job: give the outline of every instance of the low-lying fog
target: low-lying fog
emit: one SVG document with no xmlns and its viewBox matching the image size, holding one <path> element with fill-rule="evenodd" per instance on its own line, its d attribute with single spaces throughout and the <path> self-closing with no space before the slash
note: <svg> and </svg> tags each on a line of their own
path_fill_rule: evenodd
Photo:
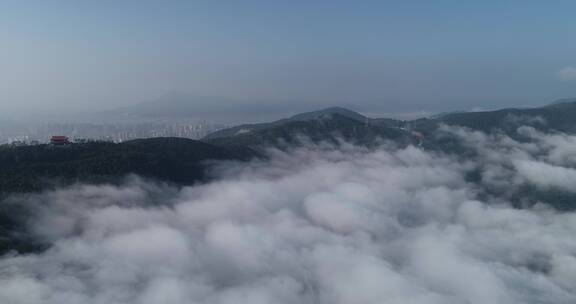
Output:
<svg viewBox="0 0 576 304">
<path fill-rule="evenodd" d="M 339 148 L 318 145 L 287 152 L 270 151 L 271 160 L 222 165 L 215 169 L 216 181 L 179 190 L 133 177 L 121 186 L 81 185 L 37 195 L 12 198 L 37 209 L 31 232 L 53 245 L 47 251 L 37 254 L 4 256 L 0 261 L 0 303 L 142 303 L 180 304 L 185 303 L 456 303 L 576 303 L 576 213 L 554 211 L 543 202 L 523 209 L 513 208 L 508 200 L 509 194 L 523 185 L 576 192 L 576 137 L 561 134 L 545 135 L 525 126 L 519 130 L 530 142 L 522 143 L 504 136 L 491 136 L 453 128 L 445 131 L 458 135 L 477 154 L 469 159 L 424 151 L 416 147 L 369 150 L 344 144 Z M 471 183 L 467 174 L 476 168 L 480 173 L 480 181 Z"/>
</svg>

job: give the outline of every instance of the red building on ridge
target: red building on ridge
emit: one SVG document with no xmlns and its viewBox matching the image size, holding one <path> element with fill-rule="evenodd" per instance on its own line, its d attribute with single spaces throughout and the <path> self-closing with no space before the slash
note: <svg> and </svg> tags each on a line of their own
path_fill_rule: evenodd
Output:
<svg viewBox="0 0 576 304">
<path fill-rule="evenodd" d="M 53 145 L 65 145 L 70 144 L 68 137 L 64 136 L 52 136 L 50 140 L 50 143 Z"/>
</svg>

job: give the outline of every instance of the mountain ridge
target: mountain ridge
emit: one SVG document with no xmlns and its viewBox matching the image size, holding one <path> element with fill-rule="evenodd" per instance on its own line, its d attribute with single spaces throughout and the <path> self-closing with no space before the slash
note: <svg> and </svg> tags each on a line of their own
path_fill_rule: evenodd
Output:
<svg viewBox="0 0 576 304">
<path fill-rule="evenodd" d="M 503 131 L 510 134 L 515 132 L 516 128 L 522 124 L 527 124 L 546 131 L 576 133 L 576 99 L 569 98 L 559 100 L 551 104 L 533 108 L 507 108 L 489 111 L 465 112 L 450 112 L 440 115 L 412 120 L 398 120 L 390 118 L 370 118 L 356 112 L 340 107 L 333 107 L 315 111 L 303 113 L 268 123 L 250 124 L 245 124 L 217 131 L 206 136 L 201 140 L 223 144 L 235 143 L 235 139 L 240 139 L 239 143 L 245 144 L 249 141 L 251 146 L 268 145 L 275 145 L 273 135 L 268 133 L 283 133 L 278 129 L 284 127 L 290 130 L 295 122 L 312 122 L 321 119 L 332 119 L 339 116 L 349 118 L 370 127 L 366 129 L 394 129 L 405 137 L 404 142 L 415 142 L 412 138 L 414 132 L 425 134 L 433 133 L 442 124 L 464 127 L 485 132 Z M 297 135 L 307 136 L 306 132 Z M 329 133 L 325 137 L 330 138 Z"/>
<path fill-rule="evenodd" d="M 311 143 L 327 142 L 336 145 L 344 141 L 366 147 L 377 147 L 383 144 L 401 147 L 417 145 L 422 148 L 467 159 L 475 157 L 475 152 L 456 138 L 442 133 L 438 126 L 443 124 L 466 127 L 474 130 L 515 134 L 518 126 L 528 124 L 545 131 L 564 131 L 576 135 L 576 100 L 530 109 L 503 109 L 494 111 L 449 113 L 439 118 L 423 118 L 407 121 L 384 118 L 369 118 L 344 108 L 334 107 L 300 114 L 268 123 L 237 126 L 220 132 L 220 136 L 209 136 L 201 141 L 172 137 L 140 139 L 120 143 L 100 142 L 91 142 L 59 147 L 47 145 L 20 146 L 0 145 L 0 200 L 42 191 L 75 184 L 118 184 L 131 174 L 177 186 L 193 185 L 210 179 L 209 170 L 211 161 L 246 161 L 267 156 L 260 149 L 264 147 L 290 148 Z M 0 255 L 14 250 L 21 253 L 43 250 L 43 245 L 27 239 L 22 233 L 30 211 L 20 205 L 3 203 L 0 208 Z M 527 195 L 535 201 L 546 201 L 548 205 L 561 210 L 575 210 L 574 194 L 556 189 L 539 190 L 533 187 L 527 187 L 509 198 L 522 206 L 521 199 Z M 471 168 L 469 183 L 474 183 L 474 178 L 482 168 Z M 239 132 L 248 126 L 252 126 L 250 130 Z"/>
</svg>

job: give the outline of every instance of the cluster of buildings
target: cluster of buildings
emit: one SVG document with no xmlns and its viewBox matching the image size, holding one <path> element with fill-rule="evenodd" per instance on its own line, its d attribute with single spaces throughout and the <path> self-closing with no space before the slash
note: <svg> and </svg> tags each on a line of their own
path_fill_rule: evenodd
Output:
<svg viewBox="0 0 576 304">
<path fill-rule="evenodd" d="M 43 144 L 48 144 L 54 146 L 66 146 L 75 143 L 79 144 L 91 142 L 96 141 L 108 141 L 106 140 L 96 140 L 90 139 L 76 138 L 72 140 L 69 137 L 61 135 L 54 135 L 49 138 L 49 141 L 28 140 L 24 139 L 12 140 L 5 144 L 15 147 L 22 146 L 31 146 Z"/>
<path fill-rule="evenodd" d="M 69 137 L 64 136 L 56 135 L 50 138 L 50 144 L 59 146 L 66 145 L 70 144 L 71 143 L 68 138 Z"/>
<path fill-rule="evenodd" d="M 9 144 L 14 146 L 43 144 L 48 143 L 55 145 L 65 145 L 71 142 L 75 143 L 92 140 L 103 141 L 120 142 L 140 138 L 163 137 L 180 137 L 194 139 L 199 139 L 208 134 L 223 128 L 228 127 L 227 125 L 210 123 L 205 121 L 198 122 L 173 122 L 169 123 L 153 122 L 131 123 L 105 124 L 73 123 L 54 123 L 38 125 L 25 125 L 10 128 L 0 126 L 0 144 Z M 66 134 L 67 136 L 53 136 L 56 134 Z M 79 140 L 80 137 L 85 140 Z"/>
</svg>

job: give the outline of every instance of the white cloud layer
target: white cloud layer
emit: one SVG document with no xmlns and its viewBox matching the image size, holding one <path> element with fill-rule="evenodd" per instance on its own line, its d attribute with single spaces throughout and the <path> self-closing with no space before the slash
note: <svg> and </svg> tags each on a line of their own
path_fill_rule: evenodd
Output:
<svg viewBox="0 0 576 304">
<path fill-rule="evenodd" d="M 514 209 L 508 204 L 480 200 L 478 186 L 466 182 L 465 174 L 478 165 L 482 167 L 481 183 L 492 187 L 515 188 L 526 182 L 549 187 L 568 187 L 573 184 L 574 138 L 566 135 L 545 135 L 524 127 L 520 133 L 533 139 L 530 143 L 522 143 L 503 136 L 492 136 L 455 129 L 445 130 L 462 138 L 478 154 L 477 159 L 459 160 L 413 148 L 373 151 L 347 146 L 336 149 L 301 149 L 288 154 L 275 151 L 271 160 L 221 169 L 222 180 L 171 192 L 156 185 L 134 180 L 122 186 L 78 186 L 49 193 L 31 199 L 46 206 L 33 225 L 36 235 L 53 241 L 53 246 L 45 253 L 8 256 L 0 259 L 0 303 L 20 304 L 37 303 L 57 304 L 80 303 L 170 304 L 193 303 L 328 303 L 332 304 L 405 303 L 472 303 L 576 303 L 576 213 L 557 212 L 547 208 Z"/>
</svg>

